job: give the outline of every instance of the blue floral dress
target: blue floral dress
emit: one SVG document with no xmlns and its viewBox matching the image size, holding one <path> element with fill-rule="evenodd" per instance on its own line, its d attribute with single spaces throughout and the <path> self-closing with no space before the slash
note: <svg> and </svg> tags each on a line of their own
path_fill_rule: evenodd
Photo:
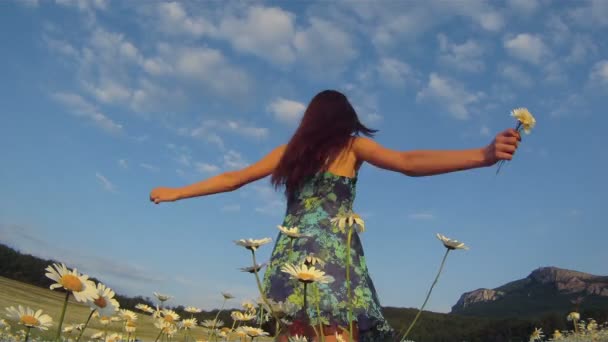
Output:
<svg viewBox="0 0 608 342">
<path fill-rule="evenodd" d="M 284 227 L 298 227 L 300 232 L 311 237 L 292 238 L 280 232 L 277 238 L 264 278 L 264 287 L 267 297 L 277 302 L 291 302 L 300 308 L 304 308 L 304 284 L 290 278 L 290 275 L 281 271 L 281 267 L 287 263 L 299 265 L 311 254 L 325 263 L 313 265 L 332 277 L 335 281 L 325 284 L 313 283 L 307 286 L 306 294 L 307 300 L 306 311 L 312 325 L 318 326 L 320 322 L 326 327 L 348 327 L 348 295 L 346 282 L 347 238 L 348 229 L 342 230 L 330 221 L 334 217 L 351 212 L 356 191 L 357 177 L 351 178 L 337 175 L 327 172 L 321 172 L 309 178 L 295 195 L 288 200 L 286 216 L 283 223 Z M 379 300 L 369 274 L 361 242 L 355 230 L 351 240 L 351 260 L 350 264 L 351 294 L 353 301 L 353 319 L 356 323 L 359 341 L 394 341 L 395 333 L 383 316 Z"/>
</svg>

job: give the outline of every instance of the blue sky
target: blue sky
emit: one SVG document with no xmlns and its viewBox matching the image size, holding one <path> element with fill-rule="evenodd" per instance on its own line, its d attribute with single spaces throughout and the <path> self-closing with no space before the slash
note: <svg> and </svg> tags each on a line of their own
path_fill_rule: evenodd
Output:
<svg viewBox="0 0 608 342">
<path fill-rule="evenodd" d="M 496 176 L 493 168 L 425 178 L 411 178 L 366 166 L 361 170 L 355 209 L 363 215 L 368 229 L 362 236 L 368 264 L 383 306 L 419 307 L 444 254 L 435 232 L 466 242 L 472 249 L 452 254 L 427 308 L 446 313 L 463 292 L 485 287 L 492 288 L 523 277 L 539 266 L 555 266 L 603 275 L 608 274 L 604 261 L 608 259 L 605 207 L 606 132 L 605 99 L 608 92 L 608 57 L 607 53 L 608 1 L 549 2 L 545 0 L 388 2 L 137 2 L 60 0 L 4 2 L 0 5 L 1 74 L 0 177 L 0 240 L 23 251 L 67 262 L 125 294 L 150 296 L 154 290 L 174 295 L 173 304 L 196 305 L 210 310 L 221 303 L 220 291 L 234 292 L 239 301 L 256 296 L 254 278 L 237 270 L 251 263 L 248 252 L 232 243 L 232 239 L 276 237 L 285 207 L 282 195 L 271 190 L 267 178 L 232 193 L 155 206 L 148 201 L 149 190 L 157 186 L 182 186 L 226 170 L 243 167 L 289 139 L 306 104 L 320 89 L 339 89 L 349 97 L 364 122 L 379 130 L 377 141 L 396 150 L 484 147 L 498 131 L 515 126 L 509 111 L 525 106 L 537 117 L 537 128 L 524 139 L 515 159 Z M 269 258 L 272 246 L 260 249 L 260 261 Z"/>
</svg>

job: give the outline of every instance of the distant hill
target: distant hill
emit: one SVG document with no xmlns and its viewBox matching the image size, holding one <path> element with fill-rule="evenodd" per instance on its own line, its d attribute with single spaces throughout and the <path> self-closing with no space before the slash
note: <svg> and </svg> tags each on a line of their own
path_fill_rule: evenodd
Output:
<svg viewBox="0 0 608 342">
<path fill-rule="evenodd" d="M 600 276 L 553 267 L 545 267 L 535 270 L 525 278 L 508 283 L 494 289 L 481 288 L 470 292 L 464 293 L 452 309 L 450 313 L 471 316 L 508 318 L 509 317 L 537 317 L 550 313 L 557 313 L 565 315 L 569 312 L 579 307 L 589 311 L 597 312 L 595 319 L 606 316 L 608 309 L 608 276 Z"/>
</svg>

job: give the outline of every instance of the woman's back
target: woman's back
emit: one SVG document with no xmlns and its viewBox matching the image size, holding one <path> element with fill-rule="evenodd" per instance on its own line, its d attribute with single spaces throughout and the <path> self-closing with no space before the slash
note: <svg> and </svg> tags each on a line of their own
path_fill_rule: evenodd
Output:
<svg viewBox="0 0 608 342">
<path fill-rule="evenodd" d="M 301 317 L 310 317 L 314 323 L 318 316 L 316 309 L 317 304 L 329 331 L 349 326 L 347 312 L 348 302 L 347 279 L 350 279 L 350 286 L 354 304 L 353 316 L 358 328 L 359 341 L 392 341 L 393 332 L 382 315 L 380 304 L 366 265 L 364 254 L 359 237 L 355 230 L 349 240 L 347 231 L 332 223 L 333 218 L 352 213 L 356 190 L 358 161 L 351 149 L 345 149 L 330 165 L 326 171 L 319 171 L 305 179 L 299 188 L 289 196 L 286 213 L 282 226 L 288 229 L 298 226 L 298 233 L 304 236 L 297 237 L 279 233 L 265 275 L 264 288 L 268 297 L 277 302 L 290 302 L 301 307 L 304 303 L 303 285 L 281 270 L 287 264 L 298 266 L 306 262 L 306 257 L 312 257 L 309 262 L 321 260 L 320 264 L 315 263 L 315 267 L 330 276 L 332 281 L 326 284 L 315 284 L 310 286 L 309 303 L 305 316 L 302 307 L 297 316 Z M 320 292 L 313 294 L 313 285 Z M 350 270 L 347 278 L 347 264 Z M 350 239 L 350 252 L 347 247 Z"/>
</svg>

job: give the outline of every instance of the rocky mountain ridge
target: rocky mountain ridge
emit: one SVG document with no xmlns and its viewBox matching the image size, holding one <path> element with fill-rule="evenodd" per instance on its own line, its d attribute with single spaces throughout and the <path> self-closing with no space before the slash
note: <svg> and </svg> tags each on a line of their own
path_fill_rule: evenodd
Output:
<svg viewBox="0 0 608 342">
<path fill-rule="evenodd" d="M 551 267 L 542 267 L 535 270 L 525 278 L 511 282 L 494 289 L 481 288 L 476 290 L 464 293 L 452 308 L 452 313 L 466 313 L 472 306 L 488 305 L 494 302 L 513 300 L 517 297 L 517 301 L 529 302 L 538 301 L 542 298 L 559 297 L 573 303 L 577 300 L 583 301 L 590 297 L 600 297 L 608 301 L 608 276 L 599 276 L 577 271 Z"/>
</svg>

